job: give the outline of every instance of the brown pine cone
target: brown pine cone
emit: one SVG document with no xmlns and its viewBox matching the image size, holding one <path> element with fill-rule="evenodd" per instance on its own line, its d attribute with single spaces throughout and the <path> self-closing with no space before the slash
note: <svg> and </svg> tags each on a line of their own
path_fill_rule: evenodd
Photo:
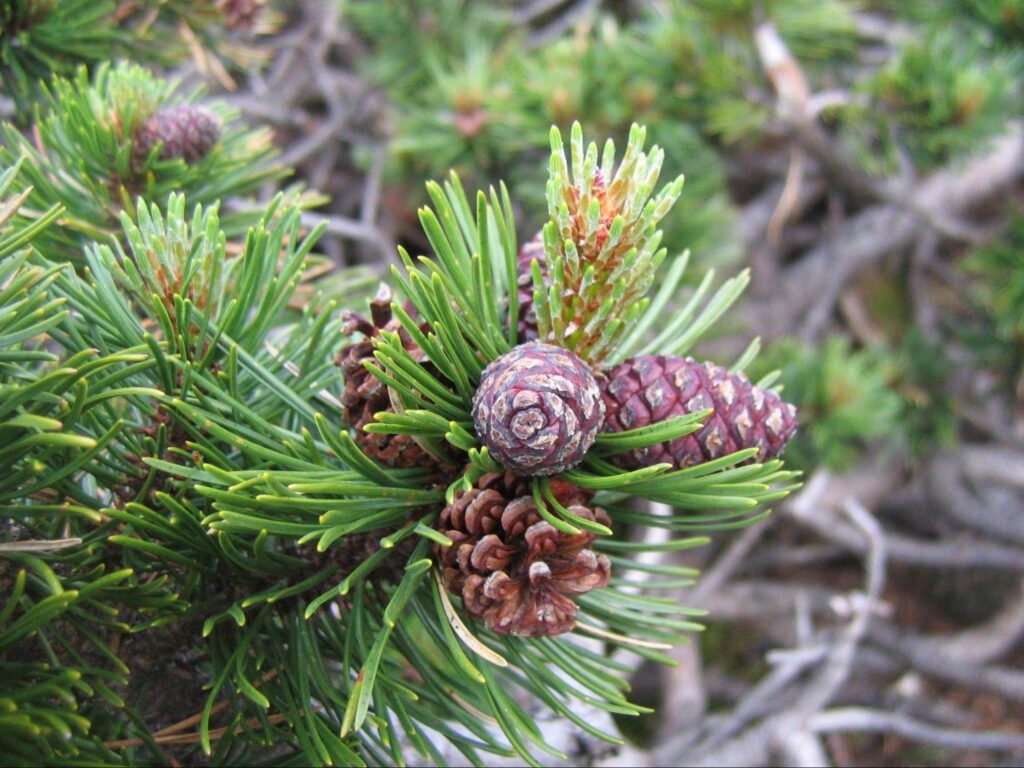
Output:
<svg viewBox="0 0 1024 768">
<path fill-rule="evenodd" d="M 392 316 L 392 292 L 383 283 L 377 295 L 370 303 L 372 321 L 355 312 L 347 311 L 343 313 L 342 333 L 348 335 L 358 331 L 364 335 L 363 339 L 343 348 L 337 360 L 344 377 L 345 387 L 341 399 L 344 422 L 355 430 L 354 440 L 366 455 L 392 467 L 406 468 L 418 466 L 434 467 L 438 462 L 409 435 L 364 432 L 363 427 L 375 421 L 374 414 L 384 411 L 394 411 L 387 387 L 364 367 L 364 361 L 373 360 L 373 345 L 371 339 L 383 329 L 399 333 L 406 347 L 417 357 L 422 357 L 422 353 L 408 334 Z"/>
<path fill-rule="evenodd" d="M 510 473 L 489 473 L 480 478 L 473 489 L 458 494 L 454 502 L 443 509 L 438 527 L 454 544 L 436 548 L 444 567 L 444 585 L 449 591 L 461 595 L 466 613 L 497 633 L 529 637 L 552 636 L 573 630 L 577 607 L 570 597 L 607 585 L 610 574 L 610 561 L 589 549 L 596 536 L 588 531 L 575 536 L 562 533 L 541 518 L 532 497 L 530 480 Z M 588 507 L 593 494 L 559 478 L 550 482 L 556 500 L 575 514 L 607 525 L 611 522 L 603 509 Z"/>
<path fill-rule="evenodd" d="M 796 408 L 780 399 L 777 393 L 754 386 L 744 373 L 730 373 L 727 369 L 709 362 L 701 363 L 689 357 L 644 355 L 627 360 L 610 370 L 601 388 L 606 410 L 605 431 L 622 431 L 646 426 L 708 408 L 715 409 L 699 431 L 662 443 L 613 456 L 613 461 L 620 466 L 631 469 L 668 462 L 679 468 L 696 465 L 752 446 L 759 451 L 750 461 L 762 461 L 778 456 L 797 429 Z"/>
<path fill-rule="evenodd" d="M 217 0 L 217 9 L 223 15 L 225 24 L 230 30 L 242 30 L 251 31 L 255 26 L 259 16 L 263 10 L 264 0 Z"/>
</svg>

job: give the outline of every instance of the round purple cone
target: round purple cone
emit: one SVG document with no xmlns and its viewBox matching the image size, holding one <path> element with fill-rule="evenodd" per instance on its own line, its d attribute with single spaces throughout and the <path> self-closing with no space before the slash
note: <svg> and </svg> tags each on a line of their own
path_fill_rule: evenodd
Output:
<svg viewBox="0 0 1024 768">
<path fill-rule="evenodd" d="M 477 433 L 496 461 L 507 469 L 526 475 L 550 475 L 567 470 L 579 463 L 592 445 L 603 424 L 604 408 L 596 378 L 590 368 L 575 354 L 562 348 L 538 342 L 531 342 L 519 346 L 496 359 L 485 370 L 473 401 L 473 417 Z"/>
</svg>

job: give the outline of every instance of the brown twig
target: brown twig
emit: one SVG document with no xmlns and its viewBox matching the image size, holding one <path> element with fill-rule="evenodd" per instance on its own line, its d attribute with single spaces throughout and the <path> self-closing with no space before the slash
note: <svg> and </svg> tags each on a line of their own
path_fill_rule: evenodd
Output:
<svg viewBox="0 0 1024 768">
<path fill-rule="evenodd" d="M 276 725 L 288 719 L 288 714 L 272 714 L 264 718 L 251 718 L 243 724 L 238 725 L 232 730 L 227 726 L 209 729 L 208 733 L 210 741 L 216 741 L 230 732 L 235 735 L 248 730 L 260 730 L 265 724 Z M 169 733 L 161 736 L 153 735 L 152 740 L 160 745 L 191 744 L 199 743 L 202 739 L 202 735 L 199 731 L 189 733 Z M 103 747 L 114 750 L 143 745 L 148 742 L 140 738 L 134 738 L 105 742 Z M 305 711 L 299 710 L 296 716 L 303 716 Z M 323 706 L 317 706 L 313 711 L 321 711 Z"/>
</svg>

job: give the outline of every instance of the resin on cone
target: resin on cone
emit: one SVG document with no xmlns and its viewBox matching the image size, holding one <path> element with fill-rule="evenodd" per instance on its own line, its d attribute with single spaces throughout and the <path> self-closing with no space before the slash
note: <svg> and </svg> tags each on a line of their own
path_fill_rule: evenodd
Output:
<svg viewBox="0 0 1024 768">
<path fill-rule="evenodd" d="M 606 410 L 605 430 L 620 431 L 639 428 L 709 408 L 714 409 L 699 431 L 670 441 L 616 455 L 612 461 L 622 467 L 633 469 L 664 462 L 683 468 L 715 459 L 745 448 L 756 447 L 759 452 L 749 461 L 762 461 L 779 455 L 797 429 L 796 408 L 782 400 L 777 393 L 754 386 L 744 373 L 730 373 L 727 369 L 709 362 L 702 363 L 688 357 L 645 355 L 626 360 L 609 371 L 602 392 Z"/>
<path fill-rule="evenodd" d="M 153 114 L 142 126 L 136 139 L 138 152 L 141 158 L 145 158 L 158 143 L 162 143 L 160 154 L 161 159 L 181 159 L 188 163 L 193 163 L 205 157 L 221 137 L 221 120 L 207 108 L 194 105 L 184 105 L 162 109 Z"/>
<path fill-rule="evenodd" d="M 483 475 L 471 490 L 458 493 L 453 503 L 442 509 L 438 529 L 453 542 L 451 546 L 436 548 L 444 567 L 443 580 L 446 589 L 461 596 L 466 613 L 499 634 L 535 637 L 556 635 L 573 630 L 577 608 L 571 597 L 607 585 L 611 568 L 608 558 L 589 549 L 596 536 L 588 532 L 572 535 L 560 532 L 540 517 L 532 495 L 530 478 L 496 472 Z M 591 493 L 563 480 L 554 479 L 550 487 L 557 501 L 576 515 L 608 525 L 610 521 L 602 508 L 590 508 Z"/>
<path fill-rule="evenodd" d="M 519 346 L 494 360 L 483 372 L 480 384 L 474 397 L 472 414 L 477 433 L 497 462 L 507 469 L 526 475 L 551 475 L 568 469 L 579 463 L 592 445 L 603 423 L 604 408 L 597 380 L 589 367 L 569 350 L 538 342 L 531 342 Z"/>
</svg>

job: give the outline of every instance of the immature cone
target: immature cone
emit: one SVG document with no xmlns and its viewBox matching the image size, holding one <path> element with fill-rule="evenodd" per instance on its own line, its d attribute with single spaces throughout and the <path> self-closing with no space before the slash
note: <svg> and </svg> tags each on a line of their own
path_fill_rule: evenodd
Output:
<svg viewBox="0 0 1024 768">
<path fill-rule="evenodd" d="M 394 411 L 387 387 L 364 367 L 363 362 L 374 359 L 372 337 L 377 336 L 382 329 L 398 332 L 406 347 L 417 356 L 418 348 L 397 320 L 393 319 L 391 309 L 392 295 L 388 286 L 383 285 L 370 305 L 372 321 L 355 312 L 344 311 L 342 332 L 347 335 L 358 331 L 365 335 L 363 339 L 343 348 L 337 360 L 344 377 L 345 389 L 340 399 L 344 408 L 343 421 L 355 430 L 354 440 L 365 454 L 388 466 L 406 468 L 417 466 L 435 466 L 438 462 L 409 435 L 399 434 L 368 433 L 363 430 L 363 426 L 375 422 L 374 414 L 384 411 Z"/>
<path fill-rule="evenodd" d="M 532 261 L 537 259 L 542 275 L 547 278 L 547 265 L 542 234 L 539 233 L 520 249 L 518 257 L 517 293 L 518 305 L 518 320 L 517 325 L 518 341 L 522 343 L 538 339 L 538 327 L 536 311 L 534 303 L 534 286 L 532 274 Z"/>
<path fill-rule="evenodd" d="M 781 400 L 777 393 L 755 387 L 743 373 L 731 373 L 724 368 L 709 362 L 701 363 L 689 357 L 644 355 L 626 360 L 608 373 L 602 391 L 606 412 L 605 427 L 606 431 L 622 431 L 641 427 L 709 408 L 715 409 L 699 431 L 656 445 L 616 455 L 612 460 L 618 465 L 632 469 L 664 462 L 682 468 L 702 463 L 745 448 L 756 447 L 759 452 L 749 461 L 761 461 L 778 456 L 797 429 L 796 408 Z"/>
<path fill-rule="evenodd" d="M 589 548 L 596 536 L 586 532 L 576 535 L 563 534 L 541 518 L 536 509 L 529 478 L 498 472 L 484 475 L 469 492 L 459 492 L 454 502 L 443 509 L 438 528 L 453 542 L 451 546 L 436 548 L 444 567 L 443 584 L 450 591 L 461 596 L 466 613 L 497 633 L 529 637 L 551 636 L 573 630 L 578 606 L 570 598 L 607 585 L 611 566 L 607 556 L 596 554 Z M 591 494 L 561 479 L 551 480 L 551 489 L 558 502 L 576 515 L 608 525 L 610 521 L 602 508 L 589 508 Z"/>
<path fill-rule="evenodd" d="M 517 284 L 517 296 L 519 304 L 517 331 L 519 343 L 539 339 L 538 320 L 534 303 L 534 286 L 531 261 L 536 260 L 546 284 L 548 277 L 548 266 L 542 230 L 522 247 L 518 255 Z M 589 194 L 599 203 L 598 227 L 590 237 L 584 236 L 587 218 L 586 213 L 576 210 L 572 218 L 575 227 L 573 231 L 561 235 L 570 236 L 583 247 L 584 254 L 594 256 L 600 252 L 608 238 L 611 224 L 619 210 L 607 194 L 606 182 L 600 170 L 596 170 Z M 621 262 L 621 254 L 610 254 L 607 262 L 601 266 L 604 271 L 611 273 Z M 580 316 L 571 319 L 581 325 L 586 323 L 587 318 Z M 572 205 L 578 204 L 578 192 L 573 188 Z M 575 293 L 574 286 L 569 285 L 569 293 Z M 591 310 L 592 306 L 579 308 Z"/>
<path fill-rule="evenodd" d="M 210 151 L 220 138 L 221 126 L 220 119 L 208 109 L 192 104 L 161 109 L 155 113 L 143 124 L 136 138 L 137 151 L 140 158 L 145 158 L 157 143 L 162 142 L 160 157 L 164 159 L 182 159 L 187 163 L 193 163 L 203 158 Z"/>
<path fill-rule="evenodd" d="M 537 342 L 520 345 L 496 359 L 484 370 L 479 387 L 474 397 L 472 413 L 477 433 L 488 448 L 493 458 L 505 468 L 527 475 L 549 475 L 564 471 L 579 463 L 592 445 L 603 423 L 604 409 L 597 381 L 589 367 L 573 353 L 562 348 Z"/>
</svg>

